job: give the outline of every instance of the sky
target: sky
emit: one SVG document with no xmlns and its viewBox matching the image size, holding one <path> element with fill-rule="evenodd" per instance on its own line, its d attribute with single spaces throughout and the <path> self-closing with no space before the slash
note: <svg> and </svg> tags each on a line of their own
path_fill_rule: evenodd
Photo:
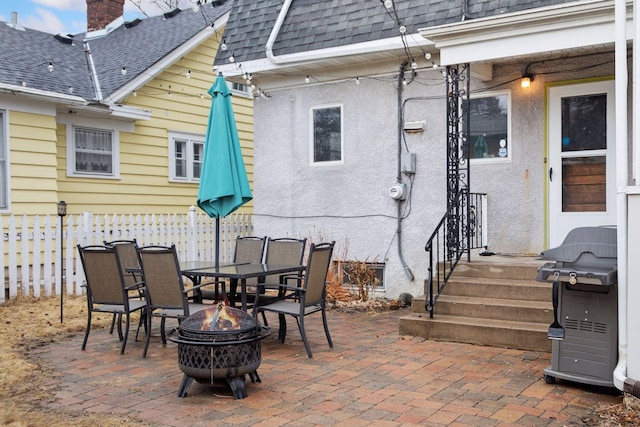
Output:
<svg viewBox="0 0 640 427">
<path fill-rule="evenodd" d="M 11 22 L 11 12 L 18 12 L 18 25 L 54 34 L 73 34 L 86 32 L 87 27 L 86 14 L 86 0 L 0 0 L 0 21 Z M 164 10 L 158 7 L 156 3 L 164 4 L 180 2 L 180 7 L 184 8 L 190 6 L 190 0 L 125 0 L 125 20 L 130 20 L 138 17 L 143 18 L 144 14 L 133 4 L 142 2 L 142 7 L 147 15 L 152 16 L 173 9 L 169 6 L 165 6 Z"/>
</svg>

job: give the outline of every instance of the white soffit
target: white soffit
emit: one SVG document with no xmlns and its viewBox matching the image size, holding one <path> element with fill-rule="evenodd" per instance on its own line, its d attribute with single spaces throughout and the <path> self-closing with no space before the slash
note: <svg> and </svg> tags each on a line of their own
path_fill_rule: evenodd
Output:
<svg viewBox="0 0 640 427">
<path fill-rule="evenodd" d="M 575 2 L 544 8 L 478 19 L 419 30 L 420 34 L 433 42 L 440 51 L 441 65 L 449 65 L 463 63 L 494 60 L 553 51 L 567 50 L 596 45 L 610 44 L 614 42 L 614 2 L 610 0 L 605 1 Z M 631 18 L 631 7 L 628 3 L 627 16 Z M 627 33 L 631 35 L 631 22 Z"/>
</svg>

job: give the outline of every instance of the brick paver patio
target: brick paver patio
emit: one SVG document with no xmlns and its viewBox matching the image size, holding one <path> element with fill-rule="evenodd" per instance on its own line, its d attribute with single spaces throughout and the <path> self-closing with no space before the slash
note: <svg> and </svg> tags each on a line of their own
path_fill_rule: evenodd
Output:
<svg viewBox="0 0 640 427">
<path fill-rule="evenodd" d="M 131 336 L 124 355 L 120 355 L 117 335 L 111 335 L 105 330 L 91 331 L 86 351 L 81 351 L 82 333 L 65 342 L 53 343 L 35 350 L 33 356 L 56 373 L 50 380 L 56 387 L 56 399 L 46 405 L 53 408 L 106 413 L 126 414 L 156 426 L 200 426 L 223 425 L 248 426 L 312 426 L 316 425 L 375 426 L 425 425 L 434 426 L 552 426 L 583 425 L 580 419 L 597 405 L 618 403 L 621 398 L 589 387 L 566 383 L 547 385 L 542 378 L 542 370 L 550 365 L 550 354 L 434 341 L 398 335 L 398 319 L 403 310 L 379 314 L 365 313 L 345 313 L 332 310 L 329 314 L 329 324 L 334 344 L 333 350 L 328 348 L 319 316 L 311 316 L 305 321 L 314 358 L 308 359 L 294 321 L 290 317 L 286 344 L 278 343 L 276 330 L 262 342 L 262 365 L 258 370 L 262 383 L 247 383 L 247 399 L 234 400 L 225 384 L 210 386 L 194 382 L 185 398 L 176 397 L 183 376 L 177 365 L 176 344 L 161 345 L 157 330 L 153 334 L 147 358 L 141 359 L 143 341 L 134 342 Z M 270 323 L 278 324 L 274 317 Z"/>
</svg>

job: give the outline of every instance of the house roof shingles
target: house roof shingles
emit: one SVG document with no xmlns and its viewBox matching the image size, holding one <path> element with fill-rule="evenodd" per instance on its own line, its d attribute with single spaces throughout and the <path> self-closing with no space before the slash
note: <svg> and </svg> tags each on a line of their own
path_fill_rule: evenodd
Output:
<svg viewBox="0 0 640 427">
<path fill-rule="evenodd" d="M 189 9 L 168 18 L 163 15 L 140 20 L 138 24 L 129 28 L 124 24 L 103 36 L 89 39 L 88 45 L 95 68 L 103 98 L 122 87 L 193 37 L 231 9 L 233 1 L 203 5 L 200 13 L 194 13 Z M 62 43 L 51 34 L 29 29 L 22 31 L 0 22 L 0 82 L 18 86 L 24 85 L 40 90 L 79 96 L 88 101 L 98 101 L 90 71 L 84 45 L 86 34 L 72 35 L 73 44 Z M 54 72 L 49 72 L 47 67 L 50 61 L 54 64 Z M 127 72 L 124 76 L 121 71 L 124 66 Z"/>
<path fill-rule="evenodd" d="M 398 25 L 379 0 L 293 0 L 273 47 L 273 54 L 280 55 L 310 51 L 390 38 L 398 36 Z M 238 63 L 266 58 L 265 46 L 283 4 L 283 0 L 235 0 L 224 35 L 229 50 L 218 52 L 215 65 L 226 64 L 232 53 Z M 416 34 L 419 28 L 426 28 L 461 21 L 463 16 L 462 2 L 452 2 L 448 0 L 393 0 L 399 20 L 407 29 L 407 34 Z M 469 0 L 466 20 L 565 3 L 573 0 Z"/>
</svg>

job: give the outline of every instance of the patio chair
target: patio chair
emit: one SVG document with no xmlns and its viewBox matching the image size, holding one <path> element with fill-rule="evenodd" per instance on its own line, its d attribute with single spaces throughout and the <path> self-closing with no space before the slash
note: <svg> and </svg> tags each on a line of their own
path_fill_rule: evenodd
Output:
<svg viewBox="0 0 640 427">
<path fill-rule="evenodd" d="M 113 247 L 118 254 L 121 264 L 125 281 L 125 286 L 130 286 L 141 281 L 141 274 L 137 254 L 137 242 L 135 238 L 130 240 L 123 240 L 103 241 L 104 245 L 107 246 Z M 141 299 L 144 297 L 143 289 L 140 287 L 131 292 L 131 297 Z M 116 319 L 121 323 L 121 315 L 114 314 L 113 317 L 110 329 L 110 333 L 113 333 Z"/>
<path fill-rule="evenodd" d="M 126 286 L 121 262 L 117 253 L 113 247 L 97 245 L 83 246 L 77 245 L 84 271 L 86 280 L 88 311 L 87 325 L 81 350 L 85 350 L 90 330 L 93 312 L 113 313 L 119 317 L 125 315 L 125 326 L 124 335 L 122 332 L 121 323 L 118 323 L 118 333 L 122 342 L 120 354 L 123 354 L 126 346 L 130 324 L 130 314 L 138 310 L 142 313 L 148 303 L 143 299 L 129 299 L 129 291 L 140 288 L 142 284 L 137 282 Z"/>
<path fill-rule="evenodd" d="M 289 265 L 302 265 L 307 239 L 283 238 L 277 238 L 273 239 L 269 238 L 267 241 L 267 247 L 265 259 L 266 264 Z M 265 305 L 280 299 L 285 298 L 287 293 L 284 288 L 278 288 L 276 295 L 265 293 L 266 286 L 274 287 L 271 285 L 290 284 L 292 279 L 299 287 L 301 282 L 299 274 L 290 275 L 273 275 L 264 277 L 259 280 L 256 291 L 261 294 L 260 304 Z M 264 324 L 268 325 L 267 319 L 263 311 L 262 315 Z M 289 292 L 289 295 L 295 296 L 297 294 Z M 255 294 L 253 302 L 257 301 Z"/>
<path fill-rule="evenodd" d="M 198 289 L 198 285 L 185 290 L 175 245 L 168 246 L 151 246 L 139 247 L 137 250 L 142 272 L 147 304 L 146 329 L 147 333 L 142 357 L 146 357 L 151 334 L 152 317 L 161 317 L 160 331 L 162 343 L 166 344 L 165 322 L 167 318 L 177 319 L 179 324 L 184 318 L 198 311 L 211 307 L 211 305 L 203 304 L 189 303 L 187 294 Z"/>
<path fill-rule="evenodd" d="M 263 295 L 257 294 L 258 299 L 255 306 L 256 312 L 273 312 L 279 315 L 279 341 L 284 342 L 286 334 L 286 322 L 285 315 L 293 316 L 296 320 L 309 358 L 312 358 L 312 353 L 306 336 L 304 318 L 308 315 L 321 311 L 325 333 L 330 347 L 333 348 L 326 317 L 326 279 L 330 265 L 335 242 L 311 245 L 306 269 L 301 277 L 302 283 L 301 287 L 283 284 L 277 285 L 277 288 L 293 292 L 297 295 L 297 299 L 282 299 L 263 305 L 260 301 Z"/>
<path fill-rule="evenodd" d="M 234 254 L 233 263 L 262 263 L 263 261 L 265 246 L 267 241 L 267 237 L 244 236 L 238 236 L 236 239 Z M 214 290 L 204 288 L 200 290 L 203 299 L 218 301 L 221 294 L 229 298 L 232 303 L 237 300 L 237 285 L 234 283 L 231 284 L 229 294 L 226 293 L 226 281 L 216 281 Z M 257 279 L 253 279 L 249 281 L 254 287 L 257 283 Z M 208 283 L 210 286 L 212 283 Z"/>
</svg>

